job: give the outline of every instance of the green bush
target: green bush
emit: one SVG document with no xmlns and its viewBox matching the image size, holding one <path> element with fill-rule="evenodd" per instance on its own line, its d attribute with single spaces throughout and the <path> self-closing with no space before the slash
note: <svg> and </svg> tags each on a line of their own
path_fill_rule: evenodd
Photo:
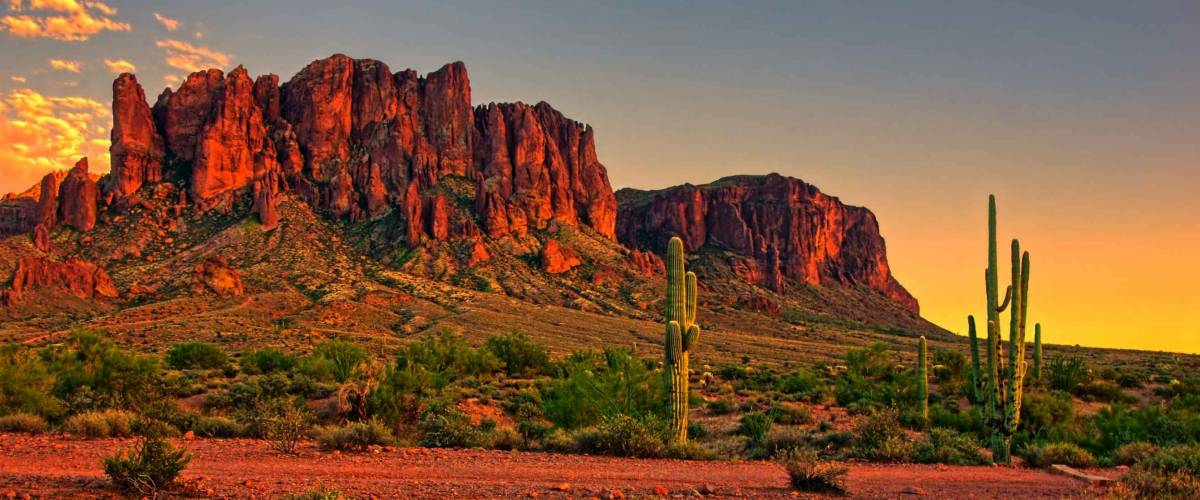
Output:
<svg viewBox="0 0 1200 500">
<path fill-rule="evenodd" d="M 974 437 L 945 429 L 934 428 L 929 431 L 926 437 L 915 445 L 915 458 L 918 463 L 938 463 L 954 465 L 984 465 L 992 462 L 980 449 L 979 444 Z"/>
<path fill-rule="evenodd" d="M 48 418 L 57 418 L 65 410 L 62 401 L 50 394 L 55 382 L 54 376 L 33 350 L 17 344 L 0 344 L 0 414 L 19 413 L 29 413 Z"/>
<path fill-rule="evenodd" d="M 501 361 L 506 372 L 510 377 L 532 377 L 549 373 L 551 365 L 548 352 L 544 346 L 527 338 L 523 333 L 515 332 L 499 336 L 490 337 L 485 344 L 486 349 Z"/>
<path fill-rule="evenodd" d="M 875 411 L 862 420 L 856 428 L 852 455 L 858 458 L 870 461 L 891 462 L 906 462 L 911 461 L 914 455 L 914 446 L 899 423 L 897 411 L 889 409 Z"/>
<path fill-rule="evenodd" d="M 743 415 L 738 429 L 739 433 L 750 438 L 752 444 L 760 444 L 772 427 L 772 420 L 768 415 L 760 413 L 749 414 Z"/>
<path fill-rule="evenodd" d="M 384 446 L 394 444 L 395 439 L 389 429 L 378 421 L 372 420 L 367 422 L 359 422 L 351 423 L 345 426 L 327 426 L 318 428 L 315 432 L 316 441 L 322 450 L 358 451 L 365 451 L 372 445 Z"/>
<path fill-rule="evenodd" d="M 783 425 L 801 425 L 810 423 L 812 420 L 811 410 L 807 407 L 801 406 L 794 406 L 783 404 L 775 404 L 766 411 L 766 415 L 775 423 Z"/>
<path fill-rule="evenodd" d="M 1145 442 L 1136 442 L 1123 445 L 1117 448 L 1112 455 L 1112 463 L 1115 465 L 1133 466 L 1140 462 L 1147 457 L 1157 452 L 1158 448 L 1152 444 Z"/>
<path fill-rule="evenodd" d="M 239 361 L 239 365 L 242 371 L 251 374 L 268 374 L 278 372 L 291 372 L 296 366 L 299 360 L 296 356 L 285 354 L 274 348 L 264 348 L 251 351 L 243 354 Z"/>
<path fill-rule="evenodd" d="M 706 402 L 706 405 L 710 413 L 714 415 L 725 415 L 733 412 L 734 408 L 732 403 L 726 400 L 714 400 Z"/>
<path fill-rule="evenodd" d="M 317 344 L 311 358 L 327 362 L 331 368 L 333 378 L 339 383 L 344 383 L 349 379 L 354 368 L 367 359 L 365 348 L 350 342 L 338 340 L 331 340 Z"/>
<path fill-rule="evenodd" d="M 1034 467 L 1048 467 L 1055 464 L 1067 465 L 1073 467 L 1092 467 L 1096 465 L 1096 460 L 1090 452 L 1072 443 L 1050 443 L 1043 445 L 1030 444 L 1023 449 L 1022 453 L 1028 464 Z"/>
<path fill-rule="evenodd" d="M 106 410 L 86 412 L 71 416 L 63 423 L 63 429 L 70 434 L 87 438 L 129 437 L 133 435 L 133 423 L 136 416 L 131 413 L 119 410 Z"/>
<path fill-rule="evenodd" d="M 640 419 L 664 415 L 666 394 L 664 378 L 660 373 L 656 373 L 644 362 L 623 349 L 607 348 L 599 361 L 594 353 L 577 353 L 562 362 L 561 376 L 553 380 L 543 394 L 543 402 L 547 418 L 561 428 L 572 429 L 597 424 L 606 418 L 625 415 Z"/>
<path fill-rule="evenodd" d="M 117 347 L 110 341 L 90 332 L 75 332 L 66 345 L 44 350 L 43 357 L 50 371 L 57 374 L 52 392 L 55 397 L 66 402 L 75 411 L 110 408 L 135 408 L 164 397 L 162 371 L 156 359 L 131 353 Z"/>
<path fill-rule="evenodd" d="M 1077 386 L 1076 393 L 1083 398 L 1090 401 L 1111 402 L 1131 402 L 1136 401 L 1136 399 L 1124 393 L 1121 386 L 1117 383 L 1109 380 L 1095 379 Z"/>
<path fill-rule="evenodd" d="M 810 434 L 794 428 L 778 428 L 767 434 L 763 442 L 763 451 L 765 456 L 778 458 L 790 450 L 807 448 L 812 444 Z"/>
<path fill-rule="evenodd" d="M 1200 490 L 1200 446 L 1193 444 L 1174 446 L 1162 449 L 1142 459 L 1122 479 L 1123 483 L 1132 490 L 1135 495 L 1142 498 L 1182 499 L 1195 497 L 1196 492 Z"/>
<path fill-rule="evenodd" d="M 456 447 L 463 448 L 480 446 L 483 437 L 478 429 L 472 426 L 469 416 L 450 403 L 438 402 L 427 406 L 422 412 L 418 427 L 422 435 L 420 442 L 423 447 Z"/>
<path fill-rule="evenodd" d="M 811 371 L 801 368 L 779 379 L 776 388 L 780 392 L 794 396 L 798 398 L 812 402 L 821 402 L 830 394 L 827 383 Z"/>
<path fill-rule="evenodd" d="M 232 438 L 241 437 L 247 434 L 246 426 L 230 418 L 219 416 L 208 416 L 198 418 L 192 428 L 194 434 L 201 437 L 218 438 Z"/>
<path fill-rule="evenodd" d="M 480 441 L 480 446 L 487 449 L 502 450 L 510 451 L 523 449 L 525 446 L 525 440 L 522 434 L 511 428 L 496 428 L 489 431 L 483 432 Z"/>
<path fill-rule="evenodd" d="M 646 458 L 663 457 L 666 452 L 665 438 L 666 428 L 661 422 L 655 419 L 642 420 L 626 415 L 617 415 L 605 419 L 597 425 L 577 432 L 575 436 L 576 449 L 581 452 L 616 456 Z"/>
<path fill-rule="evenodd" d="M 418 420 L 423 400 L 437 396 L 452 382 L 465 383 L 469 378 L 492 374 L 500 368 L 501 362 L 489 351 L 472 348 L 465 339 L 450 332 L 443 332 L 436 336 L 430 336 L 410 344 L 401 351 L 394 365 L 388 368 L 380 384 L 369 393 L 367 398 L 369 413 L 390 425 L 397 425 Z"/>
<path fill-rule="evenodd" d="M 1091 377 L 1090 371 L 1081 358 L 1074 356 L 1070 357 L 1056 356 L 1050 359 L 1046 367 L 1046 372 L 1050 387 L 1057 390 L 1073 393 L 1079 386 L 1090 381 Z"/>
<path fill-rule="evenodd" d="M 46 432 L 49 427 L 45 419 L 37 415 L 26 413 L 17 413 L 0 417 L 0 432 L 39 434 Z"/>
<path fill-rule="evenodd" d="M 191 460 L 185 450 L 175 448 L 163 438 L 147 438 L 139 441 L 132 449 L 103 458 L 104 470 L 116 486 L 127 491 L 134 491 L 145 496 L 154 497 L 160 492 L 171 487 L 178 476 Z"/>
<path fill-rule="evenodd" d="M 802 492 L 836 494 L 843 494 L 845 490 L 845 478 L 848 473 L 848 468 L 836 464 L 819 461 L 817 454 L 811 450 L 793 449 L 782 453 L 778 460 L 787 472 L 794 488 Z"/>
<path fill-rule="evenodd" d="M 272 449 L 282 453 L 294 453 L 297 446 L 308 431 L 311 419 L 303 400 L 298 399 L 277 398 L 259 401 L 255 406 L 250 418 L 252 433 L 264 439 L 268 440 Z"/>
<path fill-rule="evenodd" d="M 214 369 L 224 367 L 228 361 L 226 353 L 216 345 L 202 342 L 187 342 L 174 345 L 166 352 L 165 358 L 168 366 L 175 369 Z"/>
<path fill-rule="evenodd" d="M 882 407 L 899 408 L 911 408 L 917 401 L 917 382 L 914 372 L 901 366 L 885 344 L 875 344 L 866 348 L 849 350 L 846 356 L 847 370 L 837 378 L 834 393 L 838 404 L 853 410 L 865 410 Z"/>
<path fill-rule="evenodd" d="M 181 435 L 179 429 L 169 423 L 155 419 L 142 416 L 133 419 L 131 426 L 132 433 L 137 436 L 152 437 L 177 437 Z"/>
</svg>

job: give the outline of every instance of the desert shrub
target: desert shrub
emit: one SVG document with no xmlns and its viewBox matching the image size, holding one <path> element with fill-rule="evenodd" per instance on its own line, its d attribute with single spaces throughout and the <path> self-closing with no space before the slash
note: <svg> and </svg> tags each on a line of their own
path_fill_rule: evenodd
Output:
<svg viewBox="0 0 1200 500">
<path fill-rule="evenodd" d="M 181 435 L 179 429 L 172 425 L 161 420 L 140 416 L 133 419 L 131 425 L 131 430 L 134 435 L 148 437 L 177 437 Z"/>
<path fill-rule="evenodd" d="M 767 434 L 762 444 L 762 452 L 767 457 L 779 457 L 784 453 L 790 450 L 807 448 L 812 443 L 809 434 L 794 428 L 777 428 Z"/>
<path fill-rule="evenodd" d="M 543 417 L 545 412 L 542 400 L 541 392 L 537 389 L 532 387 L 522 389 L 518 391 L 503 402 L 503 406 L 506 411 L 511 414 L 522 420 L 537 419 Z"/>
<path fill-rule="evenodd" d="M 26 413 L 17 413 L 0 417 L 0 432 L 39 434 L 46 432 L 49 427 L 45 419 L 37 415 Z"/>
<path fill-rule="evenodd" d="M 1046 366 L 1047 379 L 1051 388 L 1069 393 L 1073 393 L 1078 386 L 1090 381 L 1091 377 L 1090 371 L 1081 358 L 1074 356 L 1070 357 L 1056 356 L 1049 360 Z"/>
<path fill-rule="evenodd" d="M 309 427 L 311 418 L 302 399 L 276 398 L 257 402 L 249 419 L 252 433 L 268 441 L 272 449 L 282 453 L 294 453 L 298 444 L 305 436 Z"/>
<path fill-rule="evenodd" d="M 829 389 L 827 383 L 811 371 L 802 368 L 779 379 L 776 385 L 778 391 L 812 402 L 821 402 L 829 395 Z"/>
<path fill-rule="evenodd" d="M 973 436 L 944 429 L 934 428 L 929 431 L 926 437 L 915 445 L 915 458 L 918 463 L 940 463 L 954 465 L 982 465 L 990 463 L 988 457 L 981 452 L 979 444 Z"/>
<path fill-rule="evenodd" d="M 1135 401 L 1132 397 L 1124 393 L 1120 385 L 1113 381 L 1101 379 L 1095 379 L 1077 386 L 1076 390 L 1076 394 L 1087 400 L 1093 401 L 1110 402 L 1130 402 Z"/>
<path fill-rule="evenodd" d="M 1145 457 L 1122 478 L 1123 483 L 1132 489 L 1140 498 L 1180 498 L 1195 498 L 1196 491 L 1200 491 L 1200 445 L 1180 445 L 1162 449 Z"/>
<path fill-rule="evenodd" d="M 846 354 L 847 370 L 837 378 L 834 392 L 839 405 L 855 410 L 883 407 L 902 408 L 911 407 L 916 401 L 917 384 L 913 372 L 904 368 L 899 365 L 885 344 L 875 344 L 862 349 L 852 349 Z"/>
<path fill-rule="evenodd" d="M 277 372 L 269 375 L 258 377 L 249 382 L 236 383 L 221 392 L 208 395 L 204 405 L 210 408 L 230 408 L 249 412 L 259 401 L 279 399 L 288 396 L 291 382 L 285 374 Z"/>
<path fill-rule="evenodd" d="M 1152 404 L 1142 408 L 1132 409 L 1120 404 L 1115 404 L 1101 409 L 1090 418 L 1096 430 L 1095 436 L 1089 444 L 1091 448 L 1098 453 L 1105 454 L 1123 444 L 1142 441 L 1161 446 L 1200 443 L 1200 413 L 1159 404 Z"/>
<path fill-rule="evenodd" d="M 855 432 L 852 455 L 858 458 L 871 461 L 892 462 L 904 462 L 911 461 L 914 453 L 914 446 L 905 433 L 898 420 L 898 413 L 893 409 L 876 410 L 862 420 L 858 425 Z"/>
<path fill-rule="evenodd" d="M 63 429 L 70 434 L 90 438 L 127 437 L 133 435 L 133 424 L 135 417 L 132 413 L 118 410 L 104 410 L 87 412 L 73 415 L 64 422 Z"/>
<path fill-rule="evenodd" d="M 1051 443 L 1042 445 L 1032 444 L 1026 446 L 1021 452 L 1029 465 L 1036 467 L 1048 467 L 1055 464 L 1060 464 L 1075 467 L 1091 467 L 1096 465 L 1096 460 L 1091 453 L 1075 444 L 1071 443 Z"/>
<path fill-rule="evenodd" d="M 43 350 L 43 359 L 52 372 L 57 374 L 52 391 L 53 395 L 64 401 L 75 411 L 110 408 L 136 408 L 146 403 L 160 399 L 163 393 L 161 368 L 156 359 L 132 353 L 116 347 L 112 342 L 95 334 L 84 332 L 75 332 L 65 346 Z"/>
<path fill-rule="evenodd" d="M 291 494 L 284 496 L 284 500 L 342 500 L 344 497 L 340 491 L 334 488 L 323 485 L 297 494 Z"/>
<path fill-rule="evenodd" d="M 156 497 L 157 493 L 172 486 L 178 476 L 191 460 L 185 449 L 176 449 L 163 438 L 146 438 L 139 441 L 132 449 L 120 451 L 103 459 L 104 470 L 116 486 L 127 491 L 133 491 L 149 497 Z"/>
<path fill-rule="evenodd" d="M 1088 433 L 1087 422 L 1076 413 L 1075 405 L 1069 393 L 1059 391 L 1031 392 L 1025 394 L 1021 410 L 1020 435 L 1013 439 L 1018 443 L 1037 441 L 1076 441 Z"/>
<path fill-rule="evenodd" d="M 967 355 L 958 351 L 942 349 L 934 349 L 932 355 L 930 373 L 939 386 L 940 393 L 948 395 L 959 394 L 968 395 L 971 391 L 969 387 L 969 367 Z"/>
<path fill-rule="evenodd" d="M 169 399 L 165 399 L 148 404 L 140 410 L 140 415 L 145 418 L 161 421 L 166 423 L 180 430 L 187 430 L 192 429 L 198 419 L 200 418 L 198 414 L 183 410 L 175 400 Z"/>
<path fill-rule="evenodd" d="M 389 429 L 378 421 L 373 421 L 351 423 L 345 426 L 327 426 L 316 429 L 315 434 L 316 440 L 321 450 L 360 451 L 365 451 L 372 445 L 384 446 L 393 444 L 395 439 Z"/>
<path fill-rule="evenodd" d="M 772 427 L 772 420 L 768 415 L 761 413 L 745 414 L 741 419 L 738 430 L 740 434 L 744 435 L 750 438 L 752 444 L 760 444 Z"/>
<path fill-rule="evenodd" d="M 803 492 L 817 493 L 840 494 L 845 492 L 844 481 L 849 469 L 834 463 L 821 462 L 813 450 L 793 449 L 782 453 L 778 460 L 787 472 L 794 488 Z"/>
<path fill-rule="evenodd" d="M 984 430 L 981 409 L 979 405 L 974 405 L 965 410 L 960 410 L 957 406 L 957 402 L 952 400 L 946 400 L 944 404 L 931 404 L 929 408 L 929 427 L 938 427 L 952 429 L 962 433 L 979 433 Z"/>
<path fill-rule="evenodd" d="M 365 348 L 351 342 L 339 340 L 331 340 L 320 343 L 316 346 L 311 357 L 328 364 L 332 376 L 338 383 L 342 383 L 349 379 L 354 368 L 367 359 Z"/>
<path fill-rule="evenodd" d="M 709 412 L 715 415 L 723 415 L 731 413 L 734 411 L 733 404 L 727 400 L 713 400 L 706 403 Z"/>
<path fill-rule="evenodd" d="M 195 435 L 202 437 L 219 438 L 233 438 L 240 437 L 246 434 L 246 426 L 228 417 L 216 416 L 199 417 L 191 429 Z"/>
<path fill-rule="evenodd" d="M 689 422 L 687 428 L 687 435 L 689 440 L 697 439 L 707 437 L 710 433 L 707 427 L 701 423 L 697 422 Z"/>
<path fill-rule="evenodd" d="M 556 452 L 569 452 L 575 450 L 575 442 L 570 433 L 560 428 L 553 428 L 542 440 L 542 446 L 544 450 Z"/>
<path fill-rule="evenodd" d="M 296 356 L 285 354 L 276 348 L 263 348 L 244 353 L 239 360 L 239 366 L 243 372 L 254 374 L 268 374 L 278 372 L 289 372 L 296 367 L 298 360 Z"/>
<path fill-rule="evenodd" d="M 560 427 L 571 429 L 597 424 L 604 419 L 618 415 L 626 415 L 640 419 L 653 415 L 662 416 L 666 394 L 664 380 L 661 374 L 653 372 L 647 364 L 623 349 L 607 348 L 599 362 L 596 355 L 591 353 L 576 353 L 563 362 L 561 377 L 553 380 L 543 394 L 543 401 L 546 417 Z"/>
<path fill-rule="evenodd" d="M 1132 466 L 1158 451 L 1158 448 L 1152 444 L 1145 442 L 1136 442 L 1123 445 L 1114 450 L 1112 457 L 1112 464 L 1119 465 Z"/>
<path fill-rule="evenodd" d="M 224 367 L 227 362 L 227 355 L 222 349 L 213 344 L 201 342 L 187 342 L 174 345 L 166 352 L 165 358 L 168 366 L 175 369 L 214 369 Z"/>
<path fill-rule="evenodd" d="M 794 406 L 782 404 L 777 404 L 772 406 L 766 411 L 766 415 L 770 418 L 772 422 L 783 425 L 802 425 L 812 422 L 812 416 L 811 411 L 808 407 L 802 406 Z"/>
<path fill-rule="evenodd" d="M 48 418 L 55 418 L 62 414 L 64 406 L 60 400 L 50 394 L 55 382 L 53 375 L 34 350 L 15 344 L 0 345 L 0 414 L 17 413 L 29 413 Z"/>
<path fill-rule="evenodd" d="M 548 352 L 544 346 L 531 340 L 523 334 L 518 332 L 490 337 L 485 344 L 485 349 L 500 360 L 507 374 L 511 377 L 531 377 L 549 373 L 551 364 Z"/>
<path fill-rule="evenodd" d="M 580 452 L 629 457 L 650 458 L 665 456 L 666 451 L 665 441 L 666 425 L 652 416 L 642 420 L 626 415 L 616 415 L 611 417 L 607 417 L 595 426 L 578 431 L 575 435 L 576 449 Z"/>
<path fill-rule="evenodd" d="M 525 448 L 525 440 L 522 434 L 511 428 L 496 428 L 481 434 L 480 446 L 489 449 L 511 451 Z"/>
<path fill-rule="evenodd" d="M 482 436 L 479 430 L 472 426 L 470 417 L 454 405 L 444 402 L 434 402 L 422 410 L 418 427 L 421 433 L 420 442 L 422 446 L 431 447 L 457 447 L 462 448 L 479 446 L 482 441 Z"/>
<path fill-rule="evenodd" d="M 523 420 L 518 422 L 517 427 L 517 431 L 522 437 L 528 441 L 533 440 L 543 440 L 546 436 L 550 434 L 554 427 L 551 424 L 534 421 L 527 421 Z"/>
<path fill-rule="evenodd" d="M 402 350 L 393 366 L 387 369 L 382 380 L 367 396 L 367 406 L 371 415 L 393 425 L 418 419 L 423 400 L 440 394 L 452 382 L 467 383 L 468 378 L 492 374 L 500 368 L 501 362 L 488 351 L 471 347 L 463 337 L 449 332 L 443 332 L 436 336 L 430 336 L 410 344 Z"/>
</svg>

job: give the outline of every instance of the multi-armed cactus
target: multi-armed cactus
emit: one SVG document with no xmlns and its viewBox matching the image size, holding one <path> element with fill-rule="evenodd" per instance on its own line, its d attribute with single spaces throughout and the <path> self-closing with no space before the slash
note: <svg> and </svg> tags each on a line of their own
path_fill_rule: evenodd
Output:
<svg viewBox="0 0 1200 500">
<path fill-rule="evenodd" d="M 989 233 L 988 266 L 985 272 L 988 324 L 987 364 L 989 375 L 986 393 L 986 419 L 992 429 L 992 448 L 994 461 L 1006 464 L 1010 459 L 1011 440 L 1019 424 L 1024 379 L 1027 368 L 1025 357 L 1025 327 L 1027 311 L 1030 261 L 1028 252 L 1021 254 L 1018 240 L 1014 239 L 1011 245 L 1011 281 L 1002 303 L 999 298 L 998 277 L 999 272 L 996 239 L 996 208 L 994 196 L 989 196 Z M 1006 307 L 1010 310 L 1008 352 L 1005 360 L 999 315 Z"/>
<path fill-rule="evenodd" d="M 1041 331 L 1040 322 L 1035 325 L 1035 333 L 1033 357 L 1034 362 L 1032 378 L 1034 384 L 1040 384 L 1042 376 L 1042 350 Z"/>
<path fill-rule="evenodd" d="M 929 396 L 928 375 L 927 342 L 925 337 L 921 336 L 919 341 L 918 360 L 918 395 L 922 420 L 927 422 L 929 417 L 928 402 Z"/>
<path fill-rule="evenodd" d="M 687 440 L 689 394 L 688 390 L 689 352 L 699 339 L 700 327 L 695 323 L 697 303 L 697 279 L 693 272 L 685 272 L 683 243 L 680 238 L 674 237 L 669 241 L 666 265 L 667 279 L 666 336 L 664 345 L 665 355 L 664 368 L 669 395 L 671 413 L 672 439 L 682 443 Z"/>
</svg>

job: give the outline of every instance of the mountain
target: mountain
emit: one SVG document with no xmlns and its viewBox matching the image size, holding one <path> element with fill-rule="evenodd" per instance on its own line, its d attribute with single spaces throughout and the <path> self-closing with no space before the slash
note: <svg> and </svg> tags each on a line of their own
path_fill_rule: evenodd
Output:
<svg viewBox="0 0 1200 500">
<path fill-rule="evenodd" d="M 434 328 L 457 327 L 484 333 L 520 329 L 553 337 L 561 349 L 615 342 L 631 333 L 652 345 L 658 338 L 664 241 L 681 234 L 694 260 L 712 327 L 781 336 L 830 328 L 910 334 L 947 334 L 919 317 L 917 301 L 891 276 L 877 223 L 869 210 L 845 205 L 798 180 L 775 175 L 730 177 L 704 186 L 685 185 L 658 191 L 612 190 L 605 168 L 597 158 L 592 127 L 568 118 L 548 104 L 498 103 L 473 106 L 466 66 L 454 62 L 422 77 L 411 69 L 394 73 L 382 62 L 336 55 L 313 62 L 284 84 L 273 74 L 252 79 L 244 68 L 195 72 L 176 89 L 165 89 L 151 106 L 134 74 L 122 74 L 113 82 L 112 172 L 97 179 L 83 158 L 70 172 L 53 172 L 25 193 L 6 195 L 0 206 L 0 275 L 8 277 L 0 312 L 0 339 L 42 339 L 79 326 L 105 329 L 131 342 L 153 345 L 198 335 L 235 333 L 249 345 L 258 340 L 301 344 L 306 336 L 355 335 L 385 343 Z"/>
</svg>

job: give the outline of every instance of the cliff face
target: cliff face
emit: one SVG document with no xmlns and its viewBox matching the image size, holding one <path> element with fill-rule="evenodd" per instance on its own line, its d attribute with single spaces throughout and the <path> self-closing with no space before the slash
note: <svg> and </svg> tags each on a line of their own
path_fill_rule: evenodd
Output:
<svg viewBox="0 0 1200 500">
<path fill-rule="evenodd" d="M 788 279 L 811 284 L 850 284 L 870 287 L 915 313 L 919 312 L 918 302 L 891 275 L 875 215 L 865 208 L 849 206 L 798 179 L 772 174 L 765 176 L 741 176 L 725 178 L 703 186 L 684 185 L 657 191 L 620 190 L 617 194 L 621 204 L 618 214 L 618 238 L 624 245 L 661 253 L 671 235 L 680 235 L 688 250 L 693 252 L 705 245 L 727 250 L 745 259 L 745 266 L 739 266 L 745 279 L 779 292 L 785 291 Z"/>
<path fill-rule="evenodd" d="M 113 172 L 106 188 L 116 206 L 128 204 L 142 184 L 161 180 L 164 162 L 184 168 L 191 203 L 202 210 L 227 208 L 241 196 L 250 195 L 262 219 L 273 226 L 273 201 L 280 192 L 294 193 L 327 215 L 356 221 L 378 217 L 395 208 L 409 223 L 409 242 L 486 233 L 494 237 L 522 234 L 530 228 L 545 228 L 551 221 L 588 226 L 610 239 L 615 239 L 616 204 L 604 166 L 597 162 L 591 128 L 568 119 L 548 105 L 496 104 L 472 108 L 467 70 L 462 63 L 451 63 L 421 78 L 412 70 L 393 73 L 382 62 L 336 55 L 310 64 L 290 81 L 279 86 L 278 77 L 269 74 L 253 81 L 241 66 L 226 75 L 217 69 L 194 73 L 175 91 L 165 90 L 151 111 L 133 75 L 121 75 L 114 84 Z M 447 175 L 466 177 L 477 184 L 476 220 L 447 225 L 446 201 L 429 190 Z"/>
</svg>

